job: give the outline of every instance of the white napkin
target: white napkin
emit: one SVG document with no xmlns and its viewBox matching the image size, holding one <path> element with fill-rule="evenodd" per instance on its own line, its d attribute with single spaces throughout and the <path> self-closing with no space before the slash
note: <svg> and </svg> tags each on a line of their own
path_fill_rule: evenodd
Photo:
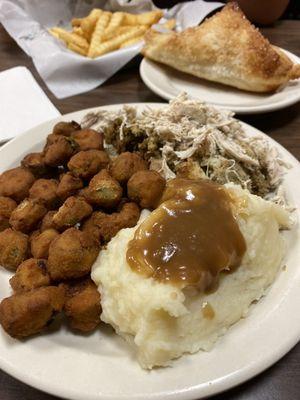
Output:
<svg viewBox="0 0 300 400">
<path fill-rule="evenodd" d="M 91 90 L 103 83 L 139 53 L 142 46 L 142 42 L 126 48 L 112 52 L 95 59 L 90 59 L 67 50 L 64 44 L 54 38 L 48 33 L 47 28 L 57 25 L 70 28 L 70 18 L 86 16 L 90 10 L 95 7 L 105 8 L 114 11 L 119 10 L 137 13 L 148 11 L 155 8 L 151 0 L 131 0 L 130 4 L 127 0 L 14 0 L 0 0 L 0 21 L 8 32 L 28 55 L 32 57 L 34 65 L 50 90 L 59 98 L 63 98 Z M 200 0 L 186 3 L 182 3 L 165 12 L 167 18 L 176 17 L 178 24 L 177 29 L 182 29 L 199 24 L 210 12 L 224 5 L 218 2 L 207 2 Z"/>
<path fill-rule="evenodd" d="M 42 90 L 30 72 L 26 67 L 16 67 L 0 73 L 0 142 L 5 141 L 45 121 L 56 117 L 60 115 L 59 111 L 53 105 Z"/>
</svg>

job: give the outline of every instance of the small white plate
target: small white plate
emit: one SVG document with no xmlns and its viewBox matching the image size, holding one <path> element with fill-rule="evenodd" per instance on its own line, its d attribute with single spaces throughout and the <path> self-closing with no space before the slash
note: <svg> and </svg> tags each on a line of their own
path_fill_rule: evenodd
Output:
<svg viewBox="0 0 300 400">
<path fill-rule="evenodd" d="M 108 327 L 103 325 L 91 335 L 76 335 L 64 328 L 54 332 L 37 336 L 21 342 L 10 338 L 0 327 L 0 368 L 20 380 L 43 391 L 65 398 L 77 400 L 135 400 L 139 399 L 156 400 L 174 399 L 179 400 L 199 399 L 221 392 L 239 384 L 259 373 L 277 361 L 296 344 L 300 336 L 300 267 L 300 235 L 299 227 L 297 224 L 292 231 L 286 232 L 289 237 L 289 249 L 285 263 L 288 267 L 280 273 L 265 297 L 252 307 L 248 316 L 237 323 L 219 340 L 213 350 L 185 356 L 174 362 L 172 367 L 155 369 L 150 372 L 145 371 L 140 368 L 127 344 Z M 100 108 L 95 108 L 66 115 L 38 126 L 17 137 L 0 149 L 0 172 L 17 165 L 27 152 L 40 151 L 46 138 L 56 121 L 75 119 L 79 122 L 87 111 L 94 111 Z M 299 219 L 300 199 L 300 166 L 297 160 L 277 143 L 265 136 L 281 153 L 283 157 L 292 167 L 286 176 L 285 185 L 290 202 L 298 207 L 296 215 Z M 0 267 L 0 298 L 9 296 L 11 292 L 7 281 L 12 274 Z M 246 131 L 251 135 L 261 134 L 256 129 L 243 123 Z M 162 104 L 140 103 L 139 108 L 164 106 Z M 116 110 L 121 105 L 114 105 L 101 108 Z"/>
<path fill-rule="evenodd" d="M 267 94 L 252 93 L 244 91 L 228 86 L 198 78 L 193 76 L 176 70 L 163 64 L 158 63 L 144 57 L 140 65 L 140 75 L 145 84 L 154 92 L 163 98 L 169 100 L 175 97 L 180 93 L 184 91 L 192 98 L 199 99 L 223 109 L 228 109 L 241 114 L 260 113 L 277 110 L 293 104 L 300 100 L 300 79 L 288 83 L 285 87 L 278 89 L 275 93 Z M 300 58 L 293 54 L 282 49 L 294 63 L 300 63 Z"/>
</svg>

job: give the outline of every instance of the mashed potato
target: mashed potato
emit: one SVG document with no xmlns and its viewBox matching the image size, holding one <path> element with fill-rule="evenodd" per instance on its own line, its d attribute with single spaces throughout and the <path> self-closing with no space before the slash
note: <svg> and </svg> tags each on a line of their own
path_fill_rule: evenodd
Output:
<svg viewBox="0 0 300 400">
<path fill-rule="evenodd" d="M 284 241 L 278 229 L 289 226 L 289 217 L 287 212 L 277 205 L 250 194 L 237 186 L 228 184 L 227 188 L 236 201 L 234 213 L 247 244 L 247 249 L 240 267 L 231 274 L 221 274 L 220 285 L 215 292 L 208 294 L 200 293 L 191 288 L 181 289 L 168 283 L 161 283 L 151 278 L 146 278 L 132 271 L 126 260 L 127 243 L 133 238 L 136 227 L 122 230 L 117 235 L 100 254 L 93 268 L 92 277 L 98 286 L 102 297 L 102 320 L 112 325 L 116 332 L 136 347 L 138 361 L 143 368 L 150 369 L 155 366 L 168 366 L 171 360 L 185 353 L 194 353 L 200 350 L 210 350 L 217 339 L 221 335 L 233 324 L 246 314 L 251 303 L 261 297 L 268 286 L 273 282 L 285 252 Z M 144 211 L 141 219 L 146 218 L 148 213 Z"/>
</svg>

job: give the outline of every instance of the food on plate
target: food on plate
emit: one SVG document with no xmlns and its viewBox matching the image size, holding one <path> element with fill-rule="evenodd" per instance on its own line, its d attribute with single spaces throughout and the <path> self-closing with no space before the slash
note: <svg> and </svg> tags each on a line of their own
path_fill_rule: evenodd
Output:
<svg viewBox="0 0 300 400">
<path fill-rule="evenodd" d="M 165 180 L 157 171 L 139 171 L 133 174 L 129 180 L 127 185 L 128 197 L 133 201 L 137 202 L 141 208 L 145 208 L 154 209 L 157 205 L 160 199 L 165 186 Z"/>
<path fill-rule="evenodd" d="M 140 215 L 140 210 L 136 203 L 132 202 L 125 202 L 121 207 L 119 211 L 114 213 L 109 214 L 99 211 L 95 211 L 87 221 L 83 225 L 82 230 L 88 234 L 89 236 L 94 237 L 101 242 L 106 243 L 114 237 L 121 229 L 134 227 L 137 223 L 139 219 Z"/>
<path fill-rule="evenodd" d="M 27 258 L 28 252 L 28 236 L 20 232 L 10 228 L 8 228 L 1 232 L 0 233 L 0 265 L 5 268 L 9 270 L 16 270 L 19 265 Z"/>
<path fill-rule="evenodd" d="M 51 228 L 41 231 L 37 231 L 32 234 L 30 238 L 30 250 L 33 257 L 37 259 L 47 259 L 49 254 L 49 247 L 53 240 L 59 236 L 59 232 L 55 229 Z"/>
<path fill-rule="evenodd" d="M 41 222 L 39 230 L 42 232 L 49 229 L 57 229 L 57 227 L 53 221 L 53 218 L 56 213 L 56 211 L 48 211 L 45 215 Z"/>
<path fill-rule="evenodd" d="M 117 206 L 120 202 L 122 197 L 123 191 L 121 186 L 118 181 L 111 176 L 107 170 L 103 169 L 92 178 L 86 191 L 84 194 L 85 198 L 91 203 L 106 209 L 111 209 Z"/>
<path fill-rule="evenodd" d="M 72 196 L 66 199 L 66 200 L 53 217 L 53 221 L 55 225 L 59 229 L 71 227 L 77 224 L 82 220 L 87 217 L 93 212 L 93 209 L 83 198 Z"/>
<path fill-rule="evenodd" d="M 221 11 L 203 22 L 200 26 L 189 28 L 182 32 L 177 33 L 173 32 L 163 33 L 151 30 L 145 35 L 145 45 L 141 53 L 146 57 L 197 77 L 232 86 L 244 90 L 255 92 L 270 92 L 274 91 L 291 80 L 300 78 L 300 65 L 292 62 L 285 53 L 275 46 L 272 46 L 269 42 L 248 20 L 235 2 L 229 2 Z"/>
<path fill-rule="evenodd" d="M 74 281 L 64 284 L 66 296 L 66 300 L 64 306 L 64 311 L 71 329 L 87 332 L 94 330 L 99 325 L 100 321 L 101 308 L 100 301 L 100 295 L 94 282 L 89 278 L 82 281 Z"/>
<path fill-rule="evenodd" d="M 72 18 L 72 31 L 68 31 L 60 27 L 54 27 L 48 30 L 54 37 L 64 42 L 68 49 L 83 56 L 95 58 L 115 50 L 130 46 L 142 40 L 147 31 L 162 18 L 163 14 L 162 10 L 155 10 L 140 14 L 132 14 L 125 12 L 111 12 L 98 9 L 93 9 L 85 18 Z M 175 19 L 172 19 L 160 24 L 163 28 L 171 30 L 175 27 L 176 23 Z"/>
<path fill-rule="evenodd" d="M 3 328 L 10 336 L 20 339 L 41 332 L 54 319 L 57 313 L 61 311 L 64 303 L 64 290 L 62 287 L 48 286 L 46 287 L 40 287 L 24 293 L 18 293 L 2 300 L 0 304 L 0 322 Z"/>
<path fill-rule="evenodd" d="M 79 149 L 82 151 L 95 149 L 93 150 L 103 150 L 103 135 L 100 133 L 94 130 L 90 129 L 87 129 L 83 130 L 79 130 L 73 133 L 72 136 L 73 138 L 79 146 Z"/>
<path fill-rule="evenodd" d="M 31 187 L 29 191 L 29 198 L 33 199 L 44 205 L 46 208 L 51 209 L 56 208 L 59 204 L 60 199 L 58 197 L 57 192 L 58 184 L 57 180 L 53 179 L 46 179 L 40 178 L 42 179 L 37 179 Z"/>
<path fill-rule="evenodd" d="M 48 170 L 47 168 L 48 168 L 45 164 L 44 157 L 43 153 L 42 153 L 36 152 L 38 153 L 31 153 L 25 156 L 23 160 L 21 161 L 21 165 L 31 171 L 32 174 L 37 177 L 41 176 L 46 174 Z"/>
<path fill-rule="evenodd" d="M 17 167 L 3 172 L 0 176 L 0 196 L 10 197 L 17 202 L 21 201 L 28 196 L 29 190 L 33 183 L 35 179 L 34 175 L 27 169 L 21 167 Z"/>
<path fill-rule="evenodd" d="M 28 233 L 34 229 L 35 229 L 37 225 L 45 215 L 48 212 L 45 206 L 37 200 L 28 198 L 24 200 L 15 208 L 11 214 L 9 222 L 12 227 L 16 230 L 24 233 Z"/>
<path fill-rule="evenodd" d="M 17 207 L 17 203 L 12 199 L 8 197 L 0 196 L 0 232 L 10 227 L 9 223 L 9 219 L 13 210 Z"/>
<path fill-rule="evenodd" d="M 82 122 L 84 129 L 88 127 L 103 132 L 106 143 L 116 148 L 121 152 L 128 150 L 138 153 L 151 164 L 149 168 L 158 172 L 167 179 L 175 178 L 178 170 L 185 168 L 185 177 L 201 178 L 206 177 L 220 184 L 232 182 L 248 189 L 251 193 L 278 201 L 283 202 L 281 184 L 283 175 L 287 166 L 276 149 L 261 135 L 248 135 L 240 122 L 233 118 L 233 113 L 223 110 L 219 110 L 198 100 L 189 100 L 186 94 L 182 93 L 165 107 L 144 109 L 142 113 L 138 113 L 134 107 L 125 106 L 117 111 L 100 110 L 86 115 Z"/>
<path fill-rule="evenodd" d="M 10 284 L 15 293 L 19 293 L 28 291 L 44 286 L 50 286 L 50 278 L 47 272 L 46 264 L 46 260 L 40 259 L 32 258 L 26 260 L 19 265 L 15 274 L 9 281 Z"/>
<path fill-rule="evenodd" d="M 183 94 L 164 107 L 157 109 L 146 108 L 142 113 L 130 105 L 116 111 L 101 110 L 87 115 L 80 125 L 74 121 L 56 124 L 46 140 L 45 146 L 40 156 L 24 157 L 21 166 L 0 175 L 0 213 L 9 228 L 0 232 L 0 266 L 17 272 L 10 279 L 13 294 L 0 303 L 0 324 L 11 337 L 22 338 L 44 331 L 58 313 L 63 313 L 70 328 L 79 332 L 89 332 L 97 328 L 102 320 L 108 323 L 136 349 L 140 364 L 145 368 L 167 365 L 182 354 L 210 349 L 220 335 L 247 313 L 250 304 L 260 298 L 275 278 L 285 252 L 284 238 L 280 230 L 290 228 L 290 218 L 281 183 L 287 166 L 277 153 L 263 137 L 246 135 L 242 125 L 227 111 L 220 111 L 199 101 L 189 99 Z"/>
<path fill-rule="evenodd" d="M 266 289 L 274 280 L 285 252 L 284 239 L 278 230 L 290 227 L 289 213 L 280 206 L 250 193 L 233 184 L 222 186 L 206 180 L 177 179 L 168 181 L 160 206 L 151 213 L 144 211 L 137 227 L 121 230 L 100 253 L 92 269 L 92 276 L 101 294 L 102 320 L 110 325 L 135 348 L 140 365 L 147 369 L 170 364 L 171 360 L 187 353 L 195 353 L 201 349 L 210 350 L 218 337 L 224 334 L 229 327 L 247 314 L 250 305 L 264 294 Z"/>
<path fill-rule="evenodd" d="M 127 152 L 122 158 L 112 149 L 105 147 L 103 133 L 82 126 L 75 121 L 67 122 L 58 122 L 47 137 L 45 145 L 41 152 L 31 153 L 25 156 L 21 162 L 22 166 L 3 172 L 0 176 L 0 265 L 9 270 L 17 272 L 9 279 L 15 294 L 3 300 L 1 323 L 7 333 L 14 337 L 21 338 L 40 332 L 51 322 L 50 311 L 63 312 L 67 317 L 71 328 L 84 332 L 91 331 L 98 326 L 100 319 L 100 296 L 95 285 L 89 278 L 91 268 L 102 246 L 122 228 L 135 226 L 139 218 L 140 212 L 139 206 L 127 198 L 126 181 L 137 171 L 147 169 L 147 163 L 140 155 Z M 52 307 L 50 292 L 58 290 L 66 289 L 66 295 L 58 307 Z M 111 176 L 109 170 L 113 160 L 115 165 L 112 169 L 120 181 Z M 10 313 L 14 308 L 16 316 L 14 321 Z M 43 292 L 36 290 L 42 287 L 50 291 Z M 32 323 L 28 320 L 32 312 Z"/>
<path fill-rule="evenodd" d="M 80 151 L 72 157 L 68 163 L 68 167 L 72 174 L 80 178 L 84 179 L 88 179 L 98 173 L 101 169 L 105 169 L 109 164 L 110 160 L 108 155 L 105 151 L 99 150 L 88 150 L 86 151 Z"/>
<path fill-rule="evenodd" d="M 110 167 L 110 172 L 112 177 L 116 179 L 121 185 L 125 185 L 134 173 L 143 170 L 147 170 L 147 164 L 145 160 L 140 156 L 136 153 L 124 152 L 117 156 L 113 161 Z"/>
<path fill-rule="evenodd" d="M 47 268 L 52 280 L 56 281 L 77 278 L 83 277 L 89 273 L 94 262 L 100 250 L 98 241 L 93 237 L 91 237 L 85 233 L 75 228 L 69 228 L 52 241 L 49 248 L 49 252 Z"/>
<path fill-rule="evenodd" d="M 69 137 L 72 134 L 76 131 L 80 130 L 81 128 L 79 124 L 75 121 L 65 122 L 67 121 L 61 121 L 63 122 L 58 122 L 53 128 L 52 133 L 55 135 L 61 135 Z"/>
<path fill-rule="evenodd" d="M 64 200 L 69 197 L 72 196 L 77 193 L 77 191 L 83 188 L 83 184 L 82 180 L 78 177 L 69 172 L 67 172 L 61 176 L 60 181 L 58 185 L 56 193 L 63 200 Z"/>
<path fill-rule="evenodd" d="M 61 165 L 65 165 L 73 155 L 76 151 L 78 146 L 76 142 L 72 138 L 61 135 L 52 134 L 48 136 L 48 140 L 44 150 L 44 159 L 47 166 L 53 167 L 57 167 Z"/>
</svg>

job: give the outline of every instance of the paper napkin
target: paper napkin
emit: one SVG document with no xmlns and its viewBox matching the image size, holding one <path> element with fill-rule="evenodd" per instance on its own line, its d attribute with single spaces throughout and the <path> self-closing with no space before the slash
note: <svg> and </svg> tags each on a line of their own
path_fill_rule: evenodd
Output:
<svg viewBox="0 0 300 400">
<path fill-rule="evenodd" d="M 12 138 L 44 121 L 54 118 L 60 115 L 59 111 L 53 105 L 38 84 L 28 69 L 20 66 L 4 71 L 0 73 L 0 143 Z"/>
</svg>

